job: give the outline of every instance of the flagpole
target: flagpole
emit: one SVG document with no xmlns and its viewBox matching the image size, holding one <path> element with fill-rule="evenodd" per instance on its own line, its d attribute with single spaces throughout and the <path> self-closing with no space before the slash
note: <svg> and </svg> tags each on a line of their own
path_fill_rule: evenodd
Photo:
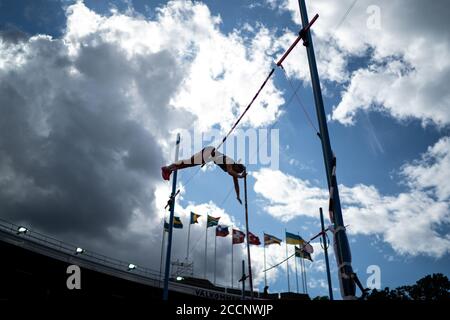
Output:
<svg viewBox="0 0 450 320">
<path fill-rule="evenodd" d="M 252 278 L 251 261 L 250 251 L 249 236 L 249 231 L 248 214 L 248 210 L 247 189 L 247 173 L 245 173 L 244 180 L 244 185 L 245 205 L 245 215 L 246 225 L 247 245 L 248 266 L 249 273 L 249 277 L 250 295 L 250 299 L 253 299 L 253 282 Z"/>
<path fill-rule="evenodd" d="M 323 213 L 322 208 L 320 208 L 320 214 L 321 224 L 322 234 L 323 246 L 325 258 L 328 285 L 329 293 L 329 297 L 331 301 L 333 300 L 333 296 L 331 280 L 330 269 L 328 255 L 328 244 L 326 235 L 325 231 Z"/>
<path fill-rule="evenodd" d="M 299 293 L 299 289 L 298 276 L 297 259 L 296 255 L 294 254 L 295 269 L 296 277 L 296 285 L 297 293 Z"/>
<path fill-rule="evenodd" d="M 305 263 L 307 262 L 303 261 L 304 268 L 304 272 L 305 286 L 305 293 L 308 294 L 308 288 L 306 272 L 306 265 Z"/>
<path fill-rule="evenodd" d="M 302 285 L 302 292 L 305 293 L 305 287 L 304 270 L 304 264 L 303 257 L 301 257 L 300 260 L 301 275 Z M 299 244 L 300 249 L 304 250 L 304 245 L 301 245 Z M 298 231 L 297 235 L 301 238 L 299 233 Z"/>
<path fill-rule="evenodd" d="M 234 278 L 233 274 L 234 258 L 233 241 L 234 231 L 233 232 L 234 228 L 232 225 L 231 247 L 231 287 L 234 288 Z"/>
<path fill-rule="evenodd" d="M 290 261 L 286 260 L 287 279 L 288 287 L 288 292 L 290 292 L 290 287 L 289 270 L 289 262 Z M 286 252 L 286 259 L 288 259 L 288 251 L 287 238 L 286 234 L 287 230 L 285 227 L 285 236 Z"/>
<path fill-rule="evenodd" d="M 168 238 L 168 244 L 166 252 L 166 256 L 165 275 L 164 281 L 163 300 L 168 300 L 168 293 L 170 266 L 171 253 L 172 245 L 173 225 L 175 204 L 176 187 L 177 177 L 177 170 L 173 171 L 172 189 L 170 207 L 169 227 Z M 180 135 L 178 132 L 176 142 L 175 158 L 175 162 L 178 161 L 180 141 Z"/>
<path fill-rule="evenodd" d="M 207 279 L 207 244 L 208 228 L 208 221 L 207 221 L 206 220 L 205 237 L 205 254 L 204 271 L 204 279 Z M 207 219 L 208 220 L 208 217 Z"/>
<path fill-rule="evenodd" d="M 264 249 L 264 279 L 265 287 L 267 287 L 267 283 L 266 268 L 266 248 L 265 239 L 264 241 L 264 245 L 263 243 Z M 263 238 L 265 238 L 265 232 L 263 232 Z"/>
<path fill-rule="evenodd" d="M 191 226 L 192 218 L 192 214 L 191 212 L 191 217 L 189 223 L 188 231 L 187 244 L 187 248 L 186 261 L 188 261 L 189 257 L 189 251 L 190 235 Z"/>
<path fill-rule="evenodd" d="M 160 281 L 161 281 L 163 265 L 163 257 L 165 241 L 165 232 L 166 234 L 165 227 L 165 217 L 163 217 L 163 232 L 161 248 L 160 268 L 159 277 Z"/>
<path fill-rule="evenodd" d="M 217 227 L 216 225 L 215 239 L 214 244 L 215 242 L 214 258 L 214 285 L 216 285 L 216 260 L 217 244 Z"/>
<path fill-rule="evenodd" d="M 302 285 L 302 292 L 305 293 L 306 293 L 305 289 L 305 285 L 304 270 L 304 263 L 303 259 L 305 258 L 301 257 L 300 260 L 301 273 Z"/>
</svg>

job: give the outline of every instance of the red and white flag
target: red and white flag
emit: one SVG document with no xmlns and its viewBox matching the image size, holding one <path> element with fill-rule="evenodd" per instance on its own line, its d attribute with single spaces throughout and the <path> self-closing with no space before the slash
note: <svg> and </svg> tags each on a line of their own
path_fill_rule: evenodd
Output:
<svg viewBox="0 0 450 320">
<path fill-rule="evenodd" d="M 250 232 L 248 232 L 248 240 L 249 244 L 256 245 L 260 245 L 261 243 L 259 238 L 255 235 Z"/>
<path fill-rule="evenodd" d="M 232 231 L 232 238 L 233 236 L 232 244 L 239 244 L 244 242 L 245 235 L 244 232 L 234 229 Z"/>
</svg>

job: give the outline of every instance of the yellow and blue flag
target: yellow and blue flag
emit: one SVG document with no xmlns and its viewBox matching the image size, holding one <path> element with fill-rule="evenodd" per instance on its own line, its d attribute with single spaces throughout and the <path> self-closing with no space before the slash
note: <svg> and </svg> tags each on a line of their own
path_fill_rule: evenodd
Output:
<svg viewBox="0 0 450 320">
<path fill-rule="evenodd" d="M 286 243 L 292 245 L 302 245 L 306 242 L 298 235 L 287 232 L 286 233 Z"/>
<path fill-rule="evenodd" d="M 202 216 L 193 212 L 191 212 L 190 220 L 190 224 L 193 224 L 198 223 L 198 218 Z"/>
<path fill-rule="evenodd" d="M 264 245 L 267 246 L 271 244 L 277 244 L 281 245 L 282 240 L 272 235 L 264 233 Z"/>
<path fill-rule="evenodd" d="M 173 227 L 179 229 L 183 228 L 183 225 L 181 221 L 180 217 L 174 217 Z"/>
</svg>

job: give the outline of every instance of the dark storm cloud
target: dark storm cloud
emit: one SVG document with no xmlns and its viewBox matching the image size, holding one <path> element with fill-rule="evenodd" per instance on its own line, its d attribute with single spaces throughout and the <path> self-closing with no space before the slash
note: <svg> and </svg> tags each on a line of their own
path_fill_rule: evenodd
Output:
<svg viewBox="0 0 450 320">
<path fill-rule="evenodd" d="M 11 221 L 23 221 L 52 234 L 64 234 L 68 233 L 101 237 L 106 235 L 111 227 L 127 228 L 134 210 L 138 209 L 152 214 L 154 183 L 159 177 L 159 168 L 163 160 L 157 139 L 159 134 L 166 133 L 170 98 L 182 79 L 182 74 L 173 57 L 166 50 L 155 54 L 135 57 L 131 62 L 117 46 L 97 41 L 96 46 L 88 41 L 75 58 L 69 57 L 62 41 L 40 38 L 26 43 L 28 52 L 23 63 L 13 68 L 0 71 L 0 108 L 2 115 L 0 119 L 0 209 L 2 216 Z M 137 94 L 145 103 L 144 116 L 148 116 L 148 126 L 138 117 L 132 117 L 132 101 L 128 93 L 135 87 Z M 5 51 L 12 52 L 18 48 L 6 43 Z"/>
</svg>

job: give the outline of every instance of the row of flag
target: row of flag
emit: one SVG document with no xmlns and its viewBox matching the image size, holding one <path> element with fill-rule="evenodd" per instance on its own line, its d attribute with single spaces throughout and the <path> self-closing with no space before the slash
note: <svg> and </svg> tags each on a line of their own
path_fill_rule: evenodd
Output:
<svg viewBox="0 0 450 320">
<path fill-rule="evenodd" d="M 285 237 L 286 239 L 286 244 L 295 245 L 295 253 L 296 257 L 307 259 L 313 261 L 310 254 L 313 253 L 313 247 L 300 236 L 286 231 Z M 220 217 L 213 217 L 207 214 L 207 228 L 216 226 L 216 236 L 221 237 L 225 237 L 230 234 L 228 226 L 219 225 Z M 244 242 L 245 237 L 245 233 L 236 229 L 232 229 L 232 244 L 239 244 Z M 264 246 L 275 244 L 281 245 L 282 240 L 275 236 L 264 233 Z M 248 236 L 249 244 L 256 245 L 261 245 L 260 238 L 249 231 Z M 174 219 L 173 227 L 177 229 L 183 228 L 183 224 L 180 217 L 175 216 Z M 202 215 L 191 212 L 190 219 L 190 224 L 196 224 L 201 216 Z M 165 220 L 164 225 L 165 232 L 169 230 L 169 226 Z"/>
<path fill-rule="evenodd" d="M 216 226 L 216 236 L 225 237 L 229 235 L 229 227 L 227 226 L 219 225 L 219 221 L 220 217 L 214 217 L 207 215 L 207 228 Z M 245 238 L 245 233 L 241 231 L 236 229 L 232 229 L 232 238 L 233 236 L 232 244 L 238 244 L 243 243 Z M 250 232 L 249 233 L 249 243 L 255 245 L 260 245 L 261 243 L 258 237 Z M 180 218 L 175 216 L 174 219 L 174 223 L 173 227 L 177 229 L 184 228 Z M 198 223 L 198 219 L 201 215 L 191 212 L 191 220 L 190 224 Z M 169 225 L 166 220 L 164 224 L 165 231 L 168 231 Z"/>
</svg>

